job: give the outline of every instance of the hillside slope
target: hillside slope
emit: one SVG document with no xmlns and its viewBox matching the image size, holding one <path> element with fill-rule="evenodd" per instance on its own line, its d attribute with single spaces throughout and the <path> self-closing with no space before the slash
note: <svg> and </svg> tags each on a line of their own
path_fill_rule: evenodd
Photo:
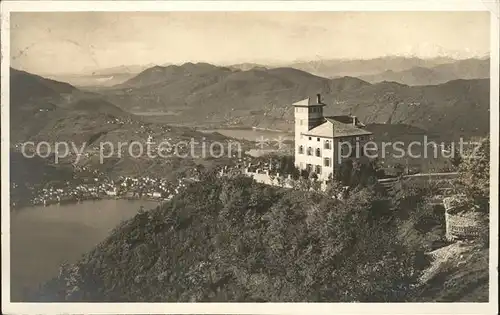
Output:
<svg viewBox="0 0 500 315">
<path fill-rule="evenodd" d="M 229 139 L 221 135 L 201 133 L 188 128 L 171 126 L 163 123 L 151 123 L 125 111 L 97 94 L 79 90 L 65 83 L 52 81 L 26 72 L 17 72 L 11 87 L 14 93 L 24 91 L 23 98 L 14 98 L 11 102 L 11 114 L 10 133 L 11 150 L 19 151 L 23 142 L 32 141 L 36 144 L 43 141 L 50 143 L 52 150 L 57 142 L 66 142 L 73 152 L 72 145 L 76 145 L 78 149 L 84 148 L 85 152 L 80 158 L 78 165 L 100 170 L 108 176 L 113 177 L 121 175 L 138 176 L 172 177 L 177 173 L 192 169 L 198 162 L 208 168 L 231 159 L 228 152 L 224 158 L 209 161 L 196 157 L 201 156 L 202 146 L 217 140 L 221 145 L 228 145 Z M 125 151 L 120 159 L 117 155 L 118 143 L 129 143 L 136 141 L 145 144 L 150 135 L 158 143 L 165 141 L 174 146 L 181 142 L 188 143 L 194 139 L 194 156 L 190 158 L 175 158 L 174 153 L 165 157 L 149 158 L 147 154 L 143 154 L 138 158 L 133 158 L 125 146 Z M 100 161 L 99 150 L 100 143 L 113 144 L 115 156 Z M 74 154 L 65 159 L 60 163 L 75 162 Z M 239 141 L 243 151 L 248 149 L 248 144 L 244 141 Z M 53 163 L 53 156 L 49 156 L 44 162 Z M 22 176 L 16 176 L 15 182 L 22 183 Z M 52 176 L 42 177 L 46 180 L 52 179 Z M 153 146 L 152 153 L 158 155 Z M 233 150 L 233 154 L 238 154 Z"/>
<path fill-rule="evenodd" d="M 202 79 L 210 81 L 211 78 L 216 78 L 232 71 L 230 69 L 211 65 L 206 63 L 199 63 L 195 64 L 191 63 L 187 63 L 181 66 L 174 65 L 164 66 L 155 66 L 147 69 L 122 84 L 117 85 L 117 87 L 138 87 L 152 85 L 159 83 L 163 85 L 167 84 L 171 84 L 180 79 L 184 79 L 188 81 L 183 84 L 190 84 L 190 77 L 201 80 Z"/>
<path fill-rule="evenodd" d="M 11 102 L 17 103 L 27 101 L 28 99 L 50 97 L 55 97 L 64 94 L 70 94 L 76 91 L 76 88 L 67 83 L 52 80 L 36 75 L 23 71 L 12 68 L 10 68 L 10 87 L 11 85 L 10 94 Z"/>
<path fill-rule="evenodd" d="M 82 91 L 69 84 L 52 80 L 26 72 L 11 69 L 11 78 L 10 87 L 11 91 L 10 112 L 11 142 L 15 143 L 21 141 L 32 140 L 47 141 L 51 142 L 64 140 L 68 141 L 73 140 L 84 141 L 94 134 L 106 130 L 110 130 L 108 122 L 112 119 L 130 120 L 134 116 L 107 101 L 97 94 Z"/>
<path fill-rule="evenodd" d="M 281 189 L 256 183 L 247 177 L 217 178 L 209 175 L 199 182 L 190 184 L 170 201 L 154 209 L 142 212 L 115 229 L 110 236 L 74 265 L 62 268 L 60 276 L 47 283 L 30 297 L 29 301 L 121 302 L 324 302 L 485 301 L 487 265 L 484 251 L 477 253 L 478 261 L 467 264 L 460 274 L 456 268 L 441 268 L 439 274 L 422 285 L 421 277 L 430 265 L 424 254 L 443 241 L 442 213 L 420 205 L 422 195 L 409 190 L 399 196 L 396 211 L 387 211 L 387 204 L 370 189 L 363 189 L 352 193 L 347 200 L 341 201 L 316 193 Z M 451 266 L 457 262 L 458 256 L 449 262 Z M 470 276 L 479 279 L 480 283 L 472 282 Z"/>
<path fill-rule="evenodd" d="M 113 231 L 112 235 L 59 278 L 47 284 L 38 300 L 99 301 L 197 302 L 220 301 L 359 301 L 406 300 L 410 292 L 410 284 L 417 279 L 418 267 L 414 265 L 417 253 L 395 244 L 395 226 L 370 212 L 371 199 L 364 194 L 358 195 L 348 202 L 342 203 L 311 193 L 284 190 L 254 183 L 250 178 L 241 178 L 219 180 L 214 178 L 190 185 L 170 202 L 160 207 L 139 214 Z M 66 276 L 71 284 L 66 286 Z"/>
</svg>

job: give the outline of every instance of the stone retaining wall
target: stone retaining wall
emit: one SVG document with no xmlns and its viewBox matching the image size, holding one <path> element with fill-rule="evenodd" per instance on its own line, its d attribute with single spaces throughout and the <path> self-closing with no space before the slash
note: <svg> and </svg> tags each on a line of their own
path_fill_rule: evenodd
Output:
<svg viewBox="0 0 500 315">
<path fill-rule="evenodd" d="M 285 188 L 289 188 L 291 189 L 296 188 L 301 185 L 299 185 L 299 181 L 295 180 L 289 175 L 284 176 L 278 173 L 271 174 L 268 170 L 259 170 L 251 171 L 247 168 L 243 170 L 243 174 L 254 179 L 257 182 L 269 185 Z M 321 191 L 325 191 L 327 187 L 326 181 L 316 180 L 317 186 Z M 311 187 L 311 191 L 315 185 L 313 184 L 314 180 L 311 179 Z"/>
<path fill-rule="evenodd" d="M 446 238 L 451 241 L 461 239 L 477 239 L 485 231 L 487 231 L 488 227 L 487 219 L 484 214 L 475 212 L 471 209 L 464 209 L 467 207 L 465 202 L 461 196 L 447 197 L 442 201 L 445 208 Z"/>
<path fill-rule="evenodd" d="M 451 241 L 459 239 L 477 239 L 482 233 L 488 229 L 488 227 L 483 215 L 478 214 L 474 213 L 468 213 L 465 215 L 459 214 L 453 215 L 445 212 L 446 226 L 446 238 Z"/>
</svg>

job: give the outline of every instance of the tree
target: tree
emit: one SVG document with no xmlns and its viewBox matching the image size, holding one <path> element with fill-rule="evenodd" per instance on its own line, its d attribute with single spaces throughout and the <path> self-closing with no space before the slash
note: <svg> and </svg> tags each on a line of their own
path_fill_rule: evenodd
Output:
<svg viewBox="0 0 500 315">
<path fill-rule="evenodd" d="M 333 179 L 333 176 L 330 176 L 328 180 L 327 179 L 325 194 L 329 196 L 333 196 L 336 198 L 340 196 L 344 192 L 342 184 L 337 180 Z"/>
<path fill-rule="evenodd" d="M 295 167 L 291 170 L 290 174 L 292 179 L 296 180 L 300 178 L 301 173 L 299 169 Z"/>
<path fill-rule="evenodd" d="M 466 197 L 473 202 L 479 212 L 489 212 L 489 187 L 490 183 L 489 179 L 490 175 L 490 140 L 488 136 L 487 138 L 482 139 L 477 147 L 472 149 L 463 159 L 458 168 L 458 181 L 463 187 Z"/>
<path fill-rule="evenodd" d="M 453 146 L 453 153 L 451 157 L 450 158 L 450 162 L 452 166 L 456 169 L 458 169 L 463 160 L 460 151 L 457 147 Z M 450 149 L 451 151 L 451 148 Z"/>
<path fill-rule="evenodd" d="M 350 188 L 371 186 L 377 182 L 378 166 L 377 161 L 369 161 L 365 159 L 353 159 L 343 161 L 339 167 L 339 170 L 336 174 L 336 179 L 341 182 L 343 186 L 349 186 Z"/>
<path fill-rule="evenodd" d="M 298 176 L 304 179 L 308 179 L 309 177 L 309 173 L 306 169 L 302 169 L 301 171 L 300 169 L 300 176 Z"/>
</svg>

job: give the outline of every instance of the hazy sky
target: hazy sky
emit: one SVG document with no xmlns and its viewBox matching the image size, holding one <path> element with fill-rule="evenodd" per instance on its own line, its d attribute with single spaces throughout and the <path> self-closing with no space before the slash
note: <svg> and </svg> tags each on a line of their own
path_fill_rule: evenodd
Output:
<svg viewBox="0 0 500 315">
<path fill-rule="evenodd" d="M 289 61 L 346 58 L 350 59 L 357 58 L 366 59 L 389 55 L 413 55 L 424 58 L 447 55 L 457 58 L 483 56 L 489 53 L 489 13 L 485 12 L 243 12 L 173 12 L 169 13 L 123 12 L 74 12 L 70 13 L 11 13 L 11 54 L 12 66 L 40 74 L 75 73 L 122 65 L 161 64 L 205 61 L 210 63 L 225 64 L 248 62 L 272 63 Z"/>
</svg>

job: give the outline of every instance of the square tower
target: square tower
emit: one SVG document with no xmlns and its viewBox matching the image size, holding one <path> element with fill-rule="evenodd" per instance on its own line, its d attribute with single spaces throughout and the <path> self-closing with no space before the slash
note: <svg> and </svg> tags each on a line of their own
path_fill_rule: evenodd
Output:
<svg viewBox="0 0 500 315">
<path fill-rule="evenodd" d="M 324 123 L 325 119 L 323 115 L 323 108 L 325 105 L 321 99 L 321 95 L 317 93 L 316 100 L 308 98 L 293 104 L 294 108 L 295 126 L 295 166 L 300 169 L 304 169 L 310 163 L 308 154 L 310 153 L 304 151 L 309 150 L 307 145 L 308 141 L 303 135 L 308 133 L 312 129 Z"/>
<path fill-rule="evenodd" d="M 311 98 L 308 98 L 293 104 L 294 108 L 295 126 L 295 136 L 300 135 L 300 132 L 306 132 L 319 125 L 324 122 L 323 111 L 324 104 L 321 99 L 321 95 L 317 94 L 316 100 L 312 100 Z"/>
</svg>

